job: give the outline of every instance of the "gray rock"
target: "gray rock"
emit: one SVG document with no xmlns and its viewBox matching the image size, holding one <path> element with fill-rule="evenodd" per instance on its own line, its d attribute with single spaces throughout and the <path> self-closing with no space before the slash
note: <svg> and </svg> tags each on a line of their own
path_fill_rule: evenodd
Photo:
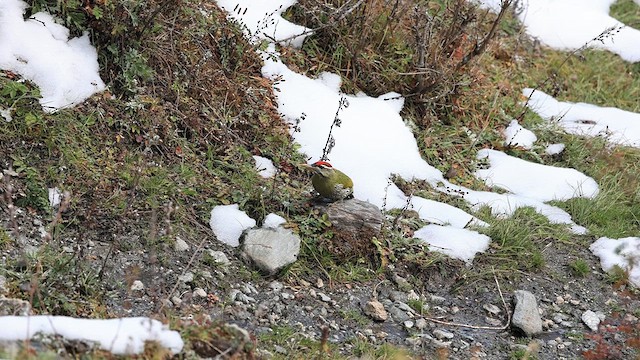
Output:
<svg viewBox="0 0 640 360">
<path fill-rule="evenodd" d="M 400 289 L 404 291 L 411 291 L 412 287 L 408 280 L 394 273 L 392 278 L 393 280 Z"/>
<path fill-rule="evenodd" d="M 428 323 L 424 318 L 420 318 L 416 320 L 415 324 L 417 329 L 421 330 L 427 327 Z"/>
<path fill-rule="evenodd" d="M 220 251 L 218 251 L 208 250 L 208 254 L 213 261 L 214 263 L 219 264 L 225 266 L 230 264 L 230 261 L 224 252 Z"/>
<path fill-rule="evenodd" d="M 318 291 L 317 296 L 320 297 L 321 301 L 328 303 L 329 303 L 333 300 L 330 297 L 325 294 L 321 292 L 319 292 Z"/>
<path fill-rule="evenodd" d="M 243 285 L 242 283 L 241 290 L 242 292 L 248 295 L 254 294 L 258 294 L 258 290 L 252 285 L 248 283 L 244 283 Z"/>
<path fill-rule="evenodd" d="M 260 228 L 262 229 L 251 229 L 246 234 L 243 245 L 243 255 L 248 258 L 261 270 L 271 275 L 275 274 L 284 267 L 296 261 L 300 248 L 300 238 L 290 230 L 282 228 L 272 229 Z"/>
<path fill-rule="evenodd" d="M 190 247 L 188 243 L 184 240 L 179 237 L 176 237 L 174 248 L 177 252 L 183 252 L 189 250 Z"/>
<path fill-rule="evenodd" d="M 269 285 L 269 286 L 274 292 L 278 292 L 282 290 L 284 287 L 284 285 L 280 282 L 276 281 L 272 281 Z"/>
<path fill-rule="evenodd" d="M 553 321 L 558 324 L 560 324 L 564 322 L 569 319 L 569 316 L 565 314 L 561 313 L 554 313 L 552 316 Z"/>
<path fill-rule="evenodd" d="M 435 304 L 443 304 L 447 302 L 447 299 L 444 297 L 439 296 L 435 295 L 431 295 L 429 296 L 430 302 L 431 302 Z"/>
<path fill-rule="evenodd" d="M 600 320 L 599 315 L 594 312 L 590 310 L 586 310 L 582 315 L 581 318 L 584 323 L 591 331 L 596 332 L 598 331 Z"/>
<path fill-rule="evenodd" d="M 414 322 L 410 320 L 407 320 L 403 322 L 403 324 L 405 327 L 405 328 L 409 329 L 413 328 L 414 324 Z"/>
<path fill-rule="evenodd" d="M 142 281 L 138 280 L 135 280 L 132 284 L 130 288 L 131 291 L 140 291 L 144 289 L 145 287 Z"/>
<path fill-rule="evenodd" d="M 410 314 L 415 312 L 416 311 L 407 304 L 403 302 L 398 301 L 394 303 L 398 308 Z"/>
<path fill-rule="evenodd" d="M 287 350 L 283 347 L 278 345 L 274 345 L 274 349 L 277 353 L 285 355 L 287 354 Z"/>
<path fill-rule="evenodd" d="M 501 309 L 495 305 L 491 304 L 485 304 L 484 306 L 483 304 L 483 309 L 487 311 L 490 314 L 495 316 L 501 313 Z"/>
<path fill-rule="evenodd" d="M 522 290 L 518 290 L 514 292 L 514 300 L 515 306 L 512 318 L 511 325 L 515 328 L 520 329 L 527 336 L 532 336 L 542 332 L 542 322 L 539 313 L 536 298 L 532 293 Z"/>
<path fill-rule="evenodd" d="M 207 294 L 205 290 L 201 288 L 196 288 L 193 293 L 194 298 L 195 297 L 199 297 L 206 298 L 207 296 Z"/>
<path fill-rule="evenodd" d="M 396 322 L 403 322 L 407 320 L 409 320 L 410 316 L 405 312 L 395 306 L 391 306 L 389 309 L 389 312 L 393 318 Z"/>
<path fill-rule="evenodd" d="M 502 321 L 498 319 L 486 316 L 485 317 L 485 322 L 490 325 L 493 326 L 497 327 L 502 325 Z"/>
<path fill-rule="evenodd" d="M 433 332 L 434 337 L 440 340 L 449 340 L 453 339 L 454 335 L 453 333 L 440 329 L 435 329 Z"/>
<path fill-rule="evenodd" d="M 325 214 L 331 223 L 333 233 L 331 251 L 340 258 L 348 258 L 359 257 L 374 252 L 375 248 L 371 238 L 380 238 L 382 225 L 385 220 L 379 208 L 369 202 L 353 199 L 326 204 L 318 205 L 315 207 L 320 211 Z"/>
<path fill-rule="evenodd" d="M 327 206 L 326 212 L 333 226 L 342 231 L 354 233 L 365 232 L 368 230 L 374 233 L 380 233 L 384 218 L 378 207 L 368 202 L 355 199 L 350 199 L 333 203 Z"/>
<path fill-rule="evenodd" d="M 237 295 L 243 293 L 240 290 L 236 289 L 231 289 L 229 292 L 229 297 L 231 300 L 232 301 L 236 301 Z"/>
<path fill-rule="evenodd" d="M 0 276 L 0 295 L 3 295 L 7 293 L 8 291 L 7 287 L 6 286 L 7 281 L 5 276 L 1 275 Z"/>
<path fill-rule="evenodd" d="M 388 318 L 388 313 L 384 308 L 383 304 L 376 300 L 373 300 L 366 303 L 363 308 L 364 313 L 376 321 L 386 321 Z"/>
<path fill-rule="evenodd" d="M 171 299 L 171 302 L 177 307 L 179 307 L 182 303 L 182 302 L 181 298 L 177 296 L 173 296 Z"/>
<path fill-rule="evenodd" d="M 406 302 L 408 299 L 408 297 L 406 293 L 401 291 L 391 291 L 389 295 L 389 298 L 394 301 Z"/>
<path fill-rule="evenodd" d="M 178 281 L 186 283 L 192 282 L 194 279 L 194 275 L 192 272 L 188 271 L 182 275 L 178 276 Z"/>
<path fill-rule="evenodd" d="M 230 297 L 232 301 L 236 301 L 247 304 L 249 303 L 256 302 L 256 299 L 252 297 L 248 296 L 241 291 L 237 289 L 232 289 L 230 292 Z"/>
<path fill-rule="evenodd" d="M 436 347 L 437 348 L 448 348 L 451 346 L 451 342 L 449 341 L 443 341 L 433 338 L 431 340 L 432 345 Z M 477 353 L 475 353 L 473 354 L 477 356 Z"/>
</svg>

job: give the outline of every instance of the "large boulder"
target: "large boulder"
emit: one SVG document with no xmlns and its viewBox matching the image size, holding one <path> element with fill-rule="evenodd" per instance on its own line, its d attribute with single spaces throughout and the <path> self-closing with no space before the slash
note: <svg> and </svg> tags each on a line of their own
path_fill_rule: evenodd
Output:
<svg viewBox="0 0 640 360">
<path fill-rule="evenodd" d="M 242 250 L 244 256 L 249 259 L 261 270 L 268 274 L 272 275 L 276 273 L 284 267 L 296 261 L 300 250 L 300 238 L 290 230 L 278 227 L 277 229 L 267 228 L 252 229 L 247 231 L 245 235 Z"/>
<path fill-rule="evenodd" d="M 330 251 L 344 258 L 359 257 L 364 256 L 368 257 L 376 254 L 376 248 L 372 241 L 373 238 L 380 238 L 384 217 L 378 207 L 368 202 L 355 199 L 349 199 L 319 206 L 321 211 L 327 214 L 327 216 L 332 225 L 334 236 L 331 242 L 326 244 Z"/>
<path fill-rule="evenodd" d="M 542 332 L 542 321 L 539 312 L 535 296 L 530 292 L 523 290 L 517 290 L 514 294 L 514 300 L 515 308 L 512 317 L 511 326 L 523 332 L 526 336 L 530 337 Z"/>
</svg>

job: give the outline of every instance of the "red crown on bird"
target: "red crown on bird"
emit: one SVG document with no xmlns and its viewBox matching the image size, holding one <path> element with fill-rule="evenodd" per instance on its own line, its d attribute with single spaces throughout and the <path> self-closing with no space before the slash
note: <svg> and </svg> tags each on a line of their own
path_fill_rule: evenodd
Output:
<svg viewBox="0 0 640 360">
<path fill-rule="evenodd" d="M 320 160 L 312 164 L 312 166 L 319 167 L 325 167 L 332 168 L 332 165 L 328 162 Z"/>
</svg>

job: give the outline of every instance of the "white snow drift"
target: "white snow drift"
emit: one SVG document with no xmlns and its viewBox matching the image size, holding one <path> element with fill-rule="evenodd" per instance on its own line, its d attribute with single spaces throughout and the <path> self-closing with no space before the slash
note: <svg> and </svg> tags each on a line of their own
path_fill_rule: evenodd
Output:
<svg viewBox="0 0 640 360">
<path fill-rule="evenodd" d="M 97 343 L 101 349 L 109 351 L 117 355 L 126 355 L 139 354 L 143 352 L 146 341 L 154 341 L 166 348 L 170 349 L 173 354 L 179 353 L 183 347 L 183 341 L 179 333 L 171 330 L 159 321 L 144 317 L 109 319 L 81 319 L 62 316 L 44 316 L 0 316 L 0 341 L 22 341 L 30 339 L 36 334 L 58 335 L 68 340 L 77 340 Z"/>
<path fill-rule="evenodd" d="M 630 282 L 640 288 L 640 237 L 630 237 L 618 239 L 613 239 L 605 237 L 601 237 L 590 246 L 591 251 L 600 258 L 601 266 L 605 271 L 611 271 L 616 265 L 628 273 Z"/>
<path fill-rule="evenodd" d="M 600 107 L 592 104 L 582 103 L 561 102 L 541 91 L 528 88 L 523 90 L 523 95 L 528 99 L 527 106 L 545 120 L 558 123 L 566 132 L 577 135 L 594 137 L 598 136 L 606 138 L 610 142 L 621 145 L 636 147 L 640 147 L 640 114 L 611 107 Z"/>
<path fill-rule="evenodd" d="M 216 206 L 211 210 L 210 226 L 218 240 L 230 246 L 235 247 L 239 246 L 239 240 L 244 230 L 254 227 L 256 225 L 256 221 L 248 216 L 245 212 L 241 211 L 238 204 L 233 204 L 229 205 L 224 205 Z"/>
<path fill-rule="evenodd" d="M 78 104 L 95 93 L 104 90 L 105 86 L 98 73 L 97 51 L 90 43 L 87 34 L 77 38 L 69 39 L 69 30 L 63 26 L 56 23 L 53 17 L 48 13 L 40 12 L 25 20 L 23 17 L 27 4 L 20 0 L 1 0 L 0 5 L 0 68 L 20 74 L 23 78 L 34 82 L 40 89 L 41 96 L 40 103 L 46 112 L 51 112 Z"/>
<path fill-rule="evenodd" d="M 632 62 L 640 61 L 640 30 L 627 26 L 609 15 L 609 8 L 617 0 L 521 0 L 516 2 L 518 18 L 524 24 L 527 34 L 544 44 L 555 49 L 564 50 L 575 50 L 587 45 L 592 48 L 607 50 L 619 55 L 622 59 Z M 482 5 L 494 11 L 498 11 L 502 0 L 475 0 Z M 635 0 L 636 3 L 640 4 L 640 0 Z"/>
</svg>

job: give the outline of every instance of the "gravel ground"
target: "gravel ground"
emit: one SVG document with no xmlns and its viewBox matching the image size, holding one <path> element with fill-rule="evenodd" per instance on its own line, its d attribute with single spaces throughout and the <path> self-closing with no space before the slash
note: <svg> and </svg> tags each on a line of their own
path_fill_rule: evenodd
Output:
<svg viewBox="0 0 640 360">
<path fill-rule="evenodd" d="M 103 277 L 97 282 L 104 295 L 105 316 L 155 316 L 163 307 L 185 318 L 204 317 L 240 326 L 259 339 L 267 338 L 283 326 L 293 330 L 291 339 L 258 342 L 258 354 L 263 357 L 296 355 L 301 337 L 321 341 L 325 327 L 329 341 L 346 356 L 354 353 L 355 339 L 373 344 L 392 343 L 411 349 L 412 353 L 425 358 L 474 359 L 504 359 L 529 353 L 540 359 L 637 359 L 640 328 L 637 316 L 640 303 L 636 292 L 621 286 L 613 286 L 599 268 L 596 258 L 585 249 L 569 255 L 562 246 L 550 246 L 545 252 L 547 266 L 537 274 L 521 274 L 516 282 L 504 281 L 498 288 L 494 279 L 461 283 L 462 266 L 441 273 L 417 274 L 397 261 L 382 274 L 372 274 L 370 282 L 333 283 L 323 276 L 289 278 L 257 277 L 236 250 L 217 243 L 211 234 L 192 263 L 187 266 L 199 244 L 182 241 L 163 245 L 152 252 L 142 242 L 139 228 L 120 229 L 122 235 L 111 238 L 90 233 L 45 241 L 43 237 L 42 220 L 28 212 L 20 210 L 17 217 L 21 236 L 2 252 L 2 268 L 6 269 L 0 289 L 6 297 L 28 300 L 30 284 L 15 283 L 24 267 L 17 259 L 46 245 L 76 256 L 94 270 L 93 275 L 104 266 Z M 513 292 L 518 289 L 530 291 L 536 297 L 544 331 L 532 337 L 523 337 L 508 325 L 508 319 L 513 310 Z M 566 266 L 568 257 L 585 259 L 594 271 L 583 277 L 572 276 Z M 601 322 L 595 332 L 582 321 L 583 313 L 591 310 Z M 7 213 L 3 212 L 5 229 L 10 229 Z M 481 271 L 481 265 L 473 265 L 467 272 Z M 2 312 L 9 312 L 4 304 Z"/>
</svg>

